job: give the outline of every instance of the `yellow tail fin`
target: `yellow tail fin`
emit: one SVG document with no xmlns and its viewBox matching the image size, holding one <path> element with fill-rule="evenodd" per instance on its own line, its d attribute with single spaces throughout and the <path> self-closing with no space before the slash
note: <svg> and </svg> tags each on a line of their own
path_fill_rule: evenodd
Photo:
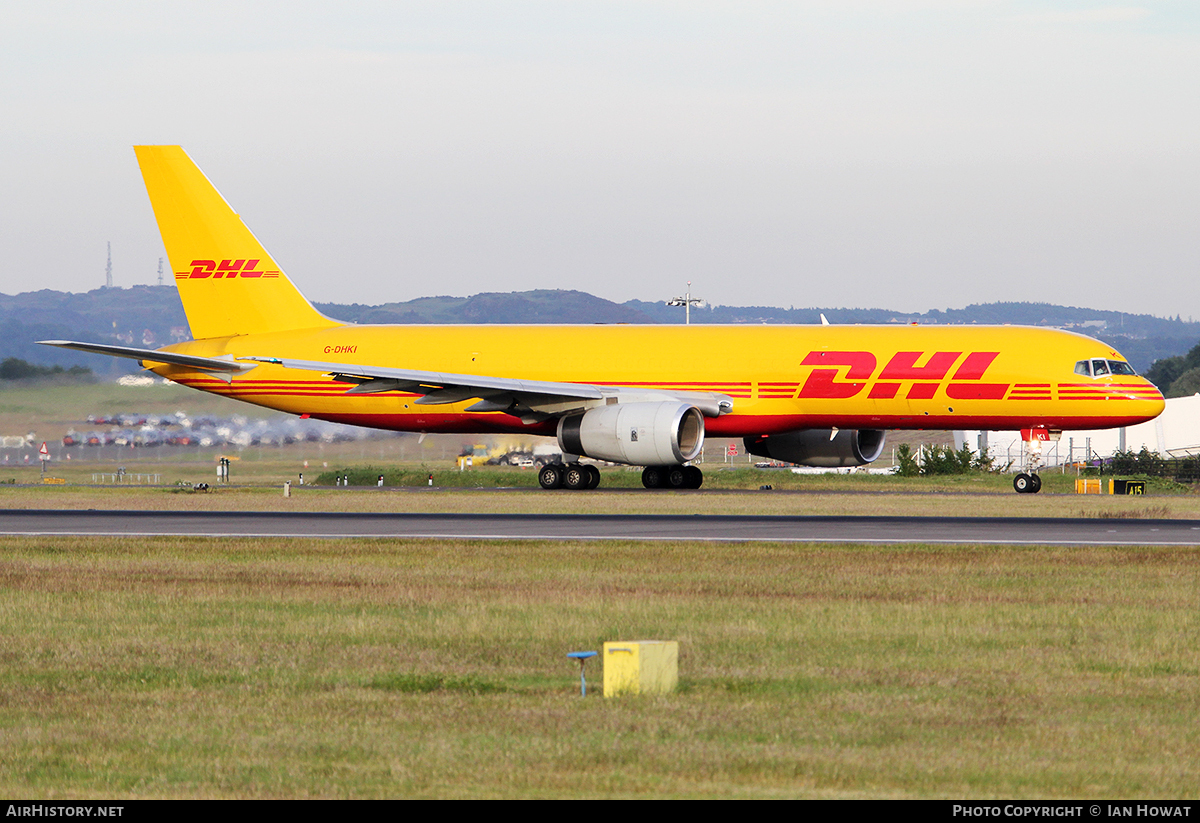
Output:
<svg viewBox="0 0 1200 823">
<path fill-rule="evenodd" d="M 341 325 L 319 313 L 296 288 L 211 183 L 180 146 L 136 146 L 135 150 L 193 337 L 198 339 Z"/>
</svg>

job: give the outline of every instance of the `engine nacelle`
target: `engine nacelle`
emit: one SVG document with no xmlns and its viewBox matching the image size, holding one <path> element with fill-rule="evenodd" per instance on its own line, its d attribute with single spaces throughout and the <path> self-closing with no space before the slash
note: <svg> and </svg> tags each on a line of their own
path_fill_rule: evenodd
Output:
<svg viewBox="0 0 1200 823">
<path fill-rule="evenodd" d="M 683 464 L 699 456 L 704 440 L 704 416 L 696 406 L 677 401 L 619 403 L 591 409 L 582 414 L 563 417 L 558 425 L 558 443 L 564 453 L 587 456 L 592 458 L 633 465 L 654 466 Z"/>
<path fill-rule="evenodd" d="M 753 436 L 744 438 L 744 445 L 749 453 L 781 461 L 802 465 L 822 467 L 844 467 L 864 465 L 879 458 L 884 447 L 885 432 L 881 430 L 840 430 L 834 435 L 832 429 L 812 429 L 767 436 Z"/>
</svg>

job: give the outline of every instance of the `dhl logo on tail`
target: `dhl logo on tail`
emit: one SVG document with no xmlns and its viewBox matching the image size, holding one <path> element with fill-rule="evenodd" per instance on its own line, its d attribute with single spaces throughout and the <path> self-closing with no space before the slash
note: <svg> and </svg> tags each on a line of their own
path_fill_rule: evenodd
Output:
<svg viewBox="0 0 1200 823">
<path fill-rule="evenodd" d="M 258 259 L 240 260 L 234 260 L 224 259 L 219 264 L 214 260 L 191 260 L 192 270 L 188 271 L 175 272 L 176 280 L 209 278 L 218 279 L 223 278 L 230 279 L 238 277 L 247 278 L 278 278 L 280 273 L 278 270 L 257 271 L 257 266 L 262 261 Z"/>
</svg>

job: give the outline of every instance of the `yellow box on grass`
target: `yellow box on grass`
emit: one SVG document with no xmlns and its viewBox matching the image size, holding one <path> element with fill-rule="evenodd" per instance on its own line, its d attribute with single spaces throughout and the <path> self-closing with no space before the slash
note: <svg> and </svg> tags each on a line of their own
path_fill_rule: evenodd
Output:
<svg viewBox="0 0 1200 823">
<path fill-rule="evenodd" d="M 603 647 L 603 658 L 604 696 L 610 697 L 622 694 L 665 694 L 674 690 L 678 682 L 678 641 L 643 640 L 626 642 L 604 642 Z"/>
</svg>

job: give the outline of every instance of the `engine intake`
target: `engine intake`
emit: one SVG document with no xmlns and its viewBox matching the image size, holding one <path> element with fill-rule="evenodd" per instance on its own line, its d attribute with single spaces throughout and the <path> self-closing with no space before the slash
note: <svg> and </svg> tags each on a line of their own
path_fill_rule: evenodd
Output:
<svg viewBox="0 0 1200 823">
<path fill-rule="evenodd" d="M 558 425 L 558 443 L 564 453 L 581 455 L 613 462 L 647 466 L 682 464 L 695 459 L 700 453 L 704 439 L 704 416 L 697 407 L 680 401 L 620 403 L 592 409 L 582 414 L 563 417 Z"/>
<path fill-rule="evenodd" d="M 833 429 L 812 429 L 767 436 L 751 436 L 744 438 L 745 449 L 751 454 L 800 465 L 823 467 L 844 467 L 864 465 L 879 458 L 884 447 L 885 432 L 881 430 L 838 430 L 835 435 Z"/>
</svg>

